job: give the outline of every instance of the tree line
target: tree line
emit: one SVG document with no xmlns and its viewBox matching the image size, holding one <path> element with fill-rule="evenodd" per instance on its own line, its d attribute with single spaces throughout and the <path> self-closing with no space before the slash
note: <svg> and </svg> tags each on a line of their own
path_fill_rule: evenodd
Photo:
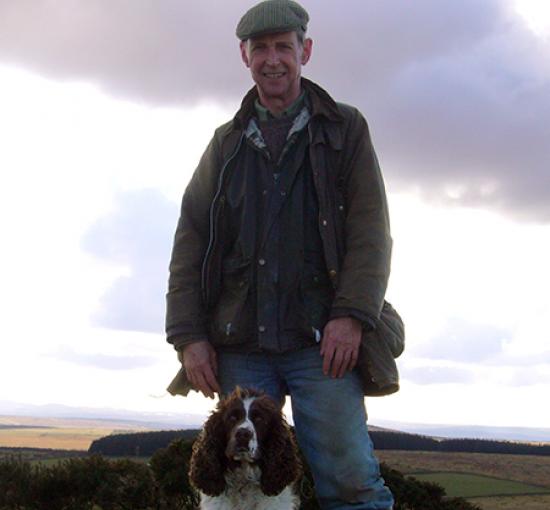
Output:
<svg viewBox="0 0 550 510">
<path fill-rule="evenodd" d="M 437 439 L 432 437 L 399 432 L 381 431 L 371 431 L 370 435 L 376 449 L 381 450 L 396 450 L 483 453 L 529 455 L 550 455 L 550 444 L 542 445 L 504 441 L 477 439 Z M 193 430 L 162 431 L 112 435 L 98 439 L 91 444 L 88 452 L 114 456 L 151 456 L 157 449 L 166 447 L 171 441 L 178 439 L 194 439 L 200 430 Z"/>
</svg>

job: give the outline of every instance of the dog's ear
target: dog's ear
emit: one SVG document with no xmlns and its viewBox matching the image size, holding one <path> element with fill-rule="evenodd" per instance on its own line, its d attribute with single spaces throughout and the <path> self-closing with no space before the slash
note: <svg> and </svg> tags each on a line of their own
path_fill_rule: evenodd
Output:
<svg viewBox="0 0 550 510">
<path fill-rule="evenodd" d="M 263 493 L 269 496 L 274 496 L 280 493 L 284 488 L 292 483 L 299 478 L 302 472 L 302 468 L 300 460 L 298 456 L 298 450 L 293 433 L 281 415 L 279 414 L 273 424 L 262 448 L 262 455 L 260 460 L 261 474 L 261 478 L 260 483 Z"/>
<path fill-rule="evenodd" d="M 222 417 L 222 412 L 218 409 L 208 419 L 202 431 L 193 446 L 189 473 L 189 477 L 192 485 L 208 496 L 219 496 L 224 490 L 226 485 L 224 475 L 226 467 L 225 446 L 225 429 Z"/>
</svg>

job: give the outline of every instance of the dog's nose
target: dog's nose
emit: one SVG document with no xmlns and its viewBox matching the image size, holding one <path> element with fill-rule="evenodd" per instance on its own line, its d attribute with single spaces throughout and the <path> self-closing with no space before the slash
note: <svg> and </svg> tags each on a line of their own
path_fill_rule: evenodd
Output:
<svg viewBox="0 0 550 510">
<path fill-rule="evenodd" d="M 252 432 L 248 429 L 243 428 L 239 428 L 236 432 L 235 437 L 237 444 L 246 446 L 252 438 Z"/>
</svg>

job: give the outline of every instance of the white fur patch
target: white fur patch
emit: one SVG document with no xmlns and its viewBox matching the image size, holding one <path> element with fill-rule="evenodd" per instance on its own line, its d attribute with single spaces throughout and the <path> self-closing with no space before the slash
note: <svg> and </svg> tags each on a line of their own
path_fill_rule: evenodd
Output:
<svg viewBox="0 0 550 510">
<path fill-rule="evenodd" d="M 250 417 L 250 410 L 253 403 L 256 399 L 256 397 L 252 397 L 244 399 L 243 404 L 245 412 L 245 420 L 237 427 L 250 430 L 252 433 L 252 437 L 249 442 L 249 451 L 252 457 L 255 457 L 258 451 L 258 439 L 256 431 L 253 423 Z"/>
<path fill-rule="evenodd" d="M 200 510 L 295 510 L 299 508 L 299 498 L 292 490 L 289 485 L 279 494 L 275 496 L 266 496 L 261 490 L 259 483 L 261 473 L 258 467 L 245 464 L 241 467 L 231 472 L 226 473 L 226 490 L 220 496 L 214 497 L 201 494 L 201 499 Z"/>
</svg>

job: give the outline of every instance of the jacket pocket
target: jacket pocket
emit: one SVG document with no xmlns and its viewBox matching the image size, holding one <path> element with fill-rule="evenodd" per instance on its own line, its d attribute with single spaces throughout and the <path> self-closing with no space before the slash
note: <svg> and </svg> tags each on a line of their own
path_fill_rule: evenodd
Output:
<svg viewBox="0 0 550 510">
<path fill-rule="evenodd" d="M 250 289 L 250 261 L 242 259 L 226 259 L 222 267 L 222 279 L 220 296 L 213 310 L 209 327 L 210 339 L 214 344 L 225 345 L 241 343 L 247 340 L 252 326 L 251 310 L 249 297 Z"/>
</svg>

